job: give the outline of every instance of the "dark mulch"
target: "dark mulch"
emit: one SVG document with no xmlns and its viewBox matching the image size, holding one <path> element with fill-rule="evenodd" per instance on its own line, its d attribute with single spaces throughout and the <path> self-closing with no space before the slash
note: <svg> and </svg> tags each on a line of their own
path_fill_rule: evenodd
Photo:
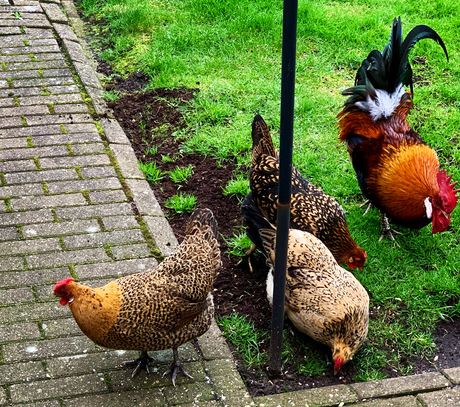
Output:
<svg viewBox="0 0 460 407">
<path fill-rule="evenodd" d="M 198 89 L 177 88 L 173 90 L 161 89 L 140 93 L 129 94 L 110 104 L 117 119 L 129 137 L 137 157 L 144 162 L 155 161 L 162 171 L 168 171 L 178 166 L 194 165 L 194 175 L 188 183 L 180 187 L 165 176 L 158 185 L 152 186 L 156 196 L 170 220 L 171 225 L 179 241 L 182 239 L 184 226 L 189 215 L 175 215 L 163 206 L 165 199 L 176 194 L 178 190 L 196 195 L 200 206 L 210 208 L 216 216 L 220 233 L 226 237 L 232 236 L 235 228 L 242 225 L 239 209 L 239 203 L 236 197 L 222 195 L 222 189 L 232 177 L 236 162 L 231 156 L 223 163 L 208 157 L 192 154 L 184 154 L 180 152 L 181 141 L 171 136 L 172 131 L 187 127 L 177 106 L 183 105 L 193 98 Z M 263 258 L 252 258 L 253 272 L 249 271 L 247 262 L 238 263 L 239 259 L 227 253 L 229 249 L 223 237 L 220 241 L 223 257 L 223 265 L 215 286 L 215 299 L 217 314 L 223 316 L 234 312 L 247 315 L 253 320 L 257 328 L 269 329 L 271 315 L 265 292 L 265 278 L 267 270 Z M 296 374 L 293 366 L 285 366 L 283 377 L 271 380 L 259 370 L 247 369 L 236 356 L 237 365 L 252 395 L 262 395 L 328 385 L 352 382 L 353 372 L 352 364 L 345 365 L 340 376 L 334 377 L 331 371 L 328 375 L 314 377 Z M 414 373 L 444 368 L 460 366 L 460 355 L 457 348 L 460 338 L 460 321 L 439 324 L 436 331 L 437 343 L 437 351 L 433 362 L 410 360 L 411 364 L 415 363 Z M 139 73 L 124 80 L 120 78 L 108 86 L 113 90 L 131 91 L 141 89 L 148 79 L 144 75 Z M 149 140 L 140 125 L 142 121 L 145 130 L 161 128 L 161 134 Z M 147 144 L 159 146 L 156 155 L 144 155 Z M 178 159 L 174 162 L 164 162 L 161 157 L 167 155 Z M 392 378 L 398 373 L 391 369 L 384 369 Z M 324 349 L 325 355 L 330 351 Z"/>
</svg>

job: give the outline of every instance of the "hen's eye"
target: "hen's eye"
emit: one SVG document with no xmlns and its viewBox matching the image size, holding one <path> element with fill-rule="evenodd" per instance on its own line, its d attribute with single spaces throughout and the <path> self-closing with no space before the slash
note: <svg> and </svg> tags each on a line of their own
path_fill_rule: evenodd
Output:
<svg viewBox="0 0 460 407">
<path fill-rule="evenodd" d="M 64 290 L 62 292 L 61 290 L 61 294 L 64 296 L 67 296 L 68 294 L 68 292 Z"/>
</svg>

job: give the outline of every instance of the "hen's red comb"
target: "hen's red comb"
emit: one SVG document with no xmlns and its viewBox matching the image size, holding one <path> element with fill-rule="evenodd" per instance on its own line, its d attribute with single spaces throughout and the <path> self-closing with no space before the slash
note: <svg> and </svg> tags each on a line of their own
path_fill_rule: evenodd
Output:
<svg viewBox="0 0 460 407">
<path fill-rule="evenodd" d="M 54 288 L 54 292 L 57 292 L 58 289 L 74 281 L 74 279 L 72 278 L 68 278 L 57 282 Z"/>
</svg>

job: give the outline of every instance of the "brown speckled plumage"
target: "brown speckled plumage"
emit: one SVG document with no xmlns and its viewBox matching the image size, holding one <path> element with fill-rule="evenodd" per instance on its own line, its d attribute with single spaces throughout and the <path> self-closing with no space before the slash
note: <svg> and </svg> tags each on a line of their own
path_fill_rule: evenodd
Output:
<svg viewBox="0 0 460 407">
<path fill-rule="evenodd" d="M 340 267 L 326 246 L 317 238 L 311 234 L 297 229 L 290 229 L 288 246 L 285 300 L 285 312 L 298 329 L 319 342 L 328 346 L 332 349 L 334 364 L 338 369 L 353 356 L 365 339 L 368 331 L 369 298 L 366 291 L 353 274 Z M 267 256 L 267 264 L 271 267 L 267 280 L 267 293 L 270 304 L 273 296 L 273 278 L 272 269 L 274 265 L 276 230 L 261 213 L 252 200 L 246 198 L 242 204 L 242 214 L 248 226 L 248 234 L 251 239 Z M 336 365 L 337 358 L 341 358 L 341 363 Z"/>
<path fill-rule="evenodd" d="M 180 345 L 205 333 L 210 326 L 214 313 L 211 291 L 221 263 L 217 237 L 217 226 L 211 211 L 207 209 L 197 209 L 188 222 L 185 238 L 174 254 L 166 258 L 153 270 L 126 276 L 111 282 L 105 286 L 94 289 L 71 281 L 65 285 L 55 289 L 55 294 L 68 301 L 70 309 L 82 331 L 92 340 L 99 345 L 114 349 L 149 351 L 176 348 Z"/>
<path fill-rule="evenodd" d="M 358 267 L 362 268 L 367 257 L 366 252 L 357 245 L 350 234 L 344 211 L 337 201 L 301 176 L 297 170 L 293 167 L 292 174 L 291 227 L 310 232 L 320 239 L 329 249 L 339 263 L 346 264 L 354 268 Z M 250 188 L 255 202 L 265 217 L 272 223 L 276 223 L 278 194 L 279 164 L 278 154 L 273 144 L 268 127 L 262 117 L 258 115 L 254 118 L 252 126 L 252 137 L 253 143 L 250 176 Z"/>
</svg>

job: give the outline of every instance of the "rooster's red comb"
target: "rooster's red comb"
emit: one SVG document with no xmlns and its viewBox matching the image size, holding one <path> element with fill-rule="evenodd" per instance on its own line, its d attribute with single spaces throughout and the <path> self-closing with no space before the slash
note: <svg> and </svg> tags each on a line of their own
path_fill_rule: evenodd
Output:
<svg viewBox="0 0 460 407">
<path fill-rule="evenodd" d="M 460 189 L 453 189 L 458 182 L 458 181 L 451 183 L 452 175 L 447 176 L 447 170 L 437 172 L 437 179 L 440 191 L 439 195 L 442 201 L 443 209 L 445 212 L 450 213 L 454 210 L 457 204 L 458 197 L 457 197 L 456 193 L 460 191 Z"/>
</svg>

